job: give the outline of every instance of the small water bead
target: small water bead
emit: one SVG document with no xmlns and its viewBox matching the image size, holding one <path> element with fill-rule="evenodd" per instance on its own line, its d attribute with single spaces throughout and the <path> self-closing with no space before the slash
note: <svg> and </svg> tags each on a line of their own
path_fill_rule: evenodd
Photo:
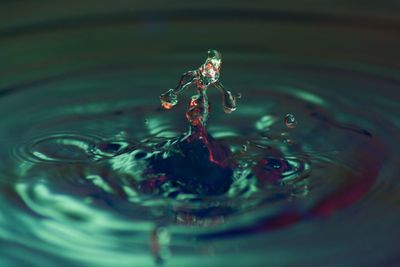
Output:
<svg viewBox="0 0 400 267">
<path fill-rule="evenodd" d="M 246 143 L 242 145 L 242 152 L 247 152 L 250 147 L 251 142 L 248 140 L 245 142 Z"/>
<path fill-rule="evenodd" d="M 292 114 L 286 114 L 285 117 L 284 121 L 287 127 L 290 128 L 295 128 L 297 125 L 297 121 L 294 115 Z"/>
<path fill-rule="evenodd" d="M 242 152 L 246 152 L 248 149 L 247 145 L 242 145 Z"/>
</svg>

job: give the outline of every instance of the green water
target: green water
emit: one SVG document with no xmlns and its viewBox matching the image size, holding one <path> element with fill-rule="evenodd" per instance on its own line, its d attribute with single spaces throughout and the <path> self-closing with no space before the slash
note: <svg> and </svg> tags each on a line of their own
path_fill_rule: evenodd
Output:
<svg viewBox="0 0 400 267">
<path fill-rule="evenodd" d="M 396 54 L 399 43 L 398 3 L 391 1 L 356 1 L 331 4 L 293 2 L 243 4 L 197 3 L 175 3 L 166 8 L 156 4 L 124 2 L 112 3 L 70 1 L 63 3 L 7 2 L 0 5 L 0 67 L 1 155 L 0 170 L 0 266 L 376 266 L 397 266 L 399 249 L 397 245 L 399 208 L 398 166 L 399 96 L 400 76 Z M 236 112 L 224 115 L 218 90 L 208 89 L 212 108 L 207 130 L 220 143 L 230 148 L 235 165 L 232 185 L 226 193 L 214 197 L 184 192 L 175 184 L 163 181 L 160 173 L 149 173 L 145 156 L 166 149 L 161 143 L 180 136 L 188 127 L 184 114 L 193 91 L 182 95 L 178 106 L 170 111 L 162 111 L 159 101 L 159 94 L 175 85 L 182 72 L 198 67 L 209 47 L 221 50 L 223 57 L 221 80 L 228 89 L 242 94 Z M 287 127 L 286 114 L 295 116 L 296 127 Z"/>
</svg>

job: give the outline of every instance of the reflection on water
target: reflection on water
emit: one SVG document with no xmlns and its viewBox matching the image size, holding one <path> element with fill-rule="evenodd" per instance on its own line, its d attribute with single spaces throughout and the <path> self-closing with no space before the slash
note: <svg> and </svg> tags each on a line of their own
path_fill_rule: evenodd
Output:
<svg viewBox="0 0 400 267">
<path fill-rule="evenodd" d="M 206 47 L 215 46 L 189 32 L 187 40 L 168 39 L 162 47 L 159 39 L 168 34 L 175 35 L 210 23 L 214 13 L 209 13 L 210 21 L 194 16 L 181 18 L 179 14 L 158 11 L 158 16 L 167 20 L 144 20 L 145 24 L 133 24 L 130 19 L 110 14 L 107 20 L 81 17 L 82 24 L 65 19 L 3 28 L 0 32 L 0 44 L 10 62 L 8 69 L 2 62 L 0 110 L 2 115 L 0 178 L 0 263 L 5 266 L 155 266 L 281 266 L 395 266 L 397 257 L 399 191 L 397 186 L 399 113 L 397 93 L 400 75 L 390 62 L 382 64 L 392 51 L 376 51 L 381 57 L 354 50 L 358 43 L 383 35 L 382 31 L 360 29 L 360 22 L 355 27 L 350 19 L 334 21 L 324 30 L 310 23 L 294 24 L 289 14 L 263 20 L 265 13 L 259 12 L 255 18 L 238 14 L 235 22 L 226 11 L 207 33 L 224 53 L 224 84 L 243 95 L 235 112 L 228 116 L 223 113 L 217 91 L 209 90 L 212 107 L 208 130 L 218 143 L 230 149 L 227 165 L 234 167 L 228 183 L 216 182 L 200 163 L 193 162 L 193 166 L 169 174 L 159 161 L 174 148 L 173 141 L 188 130 L 184 114 L 187 104 L 182 102 L 171 112 L 159 108 L 159 93 L 174 83 L 181 70 L 195 67 Z M 266 27 L 259 30 L 276 38 L 270 43 L 262 36 L 250 33 L 260 23 Z M 206 180 L 199 183 L 188 172 L 193 169 Z M 298 51 L 289 50 L 291 38 L 299 40 Z M 336 41 L 331 45 L 316 37 L 319 33 Z M 385 30 L 386 41 L 393 37 L 395 26 Z M 342 41 L 353 54 L 338 51 Z M 353 35 L 343 29 L 345 23 L 353 25 Z M 243 33 L 243 39 L 232 41 L 236 31 Z M 177 23 L 182 18 L 191 25 Z M 156 157 L 157 167 L 150 165 Z M 179 164 L 171 160 L 168 165 Z"/>
</svg>

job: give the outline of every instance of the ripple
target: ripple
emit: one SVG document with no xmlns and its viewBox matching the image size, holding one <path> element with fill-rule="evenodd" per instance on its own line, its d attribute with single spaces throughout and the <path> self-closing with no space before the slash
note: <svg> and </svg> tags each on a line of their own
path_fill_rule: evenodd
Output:
<svg viewBox="0 0 400 267">
<path fill-rule="evenodd" d="M 36 138 L 25 144 L 16 148 L 17 154 L 26 160 L 34 162 L 61 163 L 81 163 L 93 161 L 95 158 L 91 149 L 96 146 L 102 140 L 98 137 L 89 135 L 84 135 L 76 133 L 53 133 Z"/>
</svg>

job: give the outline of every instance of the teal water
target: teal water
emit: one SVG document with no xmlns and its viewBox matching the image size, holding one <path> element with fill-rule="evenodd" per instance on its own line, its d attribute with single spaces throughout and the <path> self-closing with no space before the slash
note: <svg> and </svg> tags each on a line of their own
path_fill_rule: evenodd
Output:
<svg viewBox="0 0 400 267">
<path fill-rule="evenodd" d="M 52 5 L 18 21 L 9 18 L 0 29 L 0 45 L 3 59 L 0 65 L 1 158 L 0 167 L 0 262 L 2 266 L 363 266 L 395 266 L 399 263 L 397 241 L 399 234 L 399 188 L 397 178 L 399 171 L 399 99 L 400 73 L 394 56 L 399 43 L 398 30 L 400 26 L 395 17 L 356 13 L 352 16 L 335 9 L 331 12 L 271 9 L 249 10 L 216 8 L 208 13 L 186 7 L 165 10 L 116 7 L 107 11 L 107 6 L 89 11 L 72 8 L 61 16 L 54 15 Z M 229 115 L 223 114 L 219 92 L 210 88 L 211 114 L 207 130 L 218 142 L 230 148 L 235 165 L 232 184 L 226 193 L 214 195 L 183 192 L 180 186 L 163 180 L 162 173 L 149 172 L 145 155 L 166 150 L 161 144 L 188 131 L 184 113 L 193 91 L 185 93 L 175 109 L 166 112 L 160 108 L 159 95 L 177 82 L 181 72 L 198 67 L 209 47 L 218 48 L 223 54 L 222 80 L 229 89 L 242 94 L 237 111 Z M 287 124 L 287 113 L 295 117 L 296 125 Z"/>
</svg>

